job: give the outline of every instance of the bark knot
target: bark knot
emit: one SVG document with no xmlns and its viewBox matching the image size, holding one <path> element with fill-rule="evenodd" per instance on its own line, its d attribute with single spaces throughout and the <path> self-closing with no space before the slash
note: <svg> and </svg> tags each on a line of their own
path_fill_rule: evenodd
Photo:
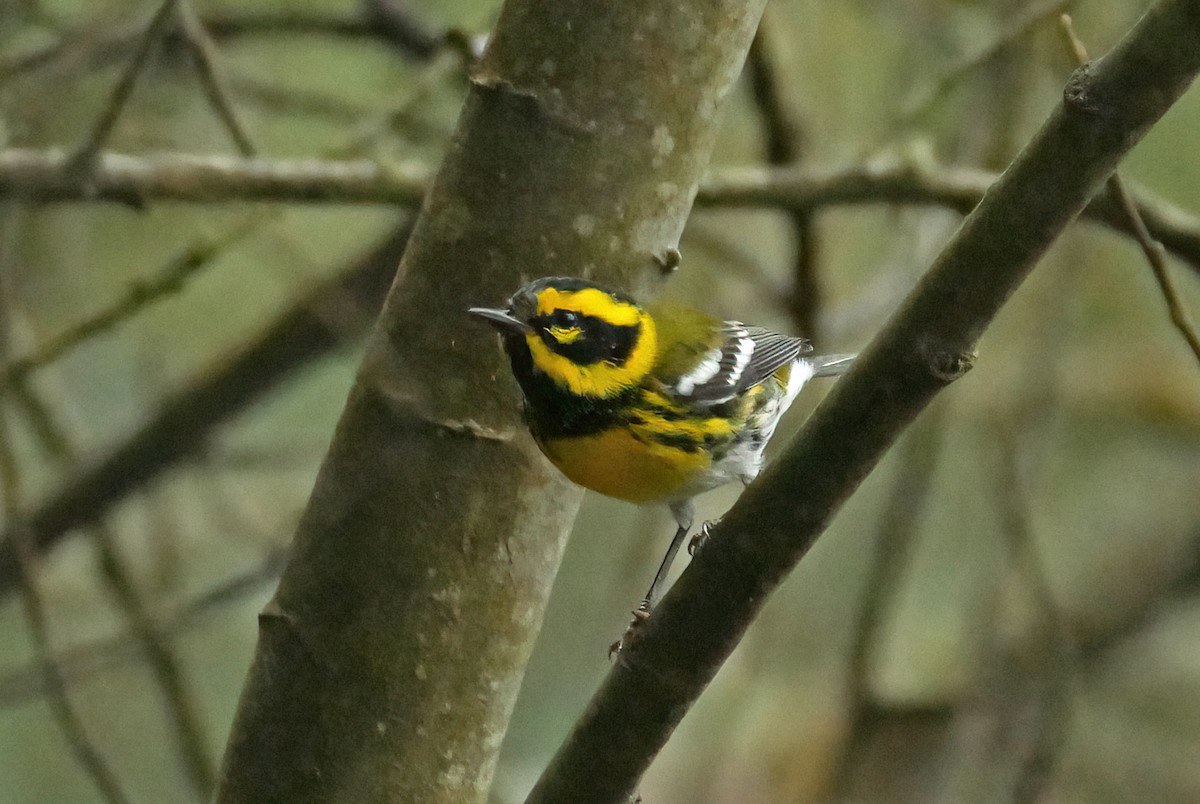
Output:
<svg viewBox="0 0 1200 804">
<path fill-rule="evenodd" d="M 948 384 L 962 377 L 972 368 L 977 355 L 973 350 L 964 350 L 943 344 L 926 343 L 918 349 L 918 361 L 923 369 L 938 382 Z"/>
<path fill-rule="evenodd" d="M 1076 69 L 1069 78 L 1063 92 L 1063 99 L 1065 107 L 1069 110 L 1077 111 L 1087 115 L 1096 115 L 1100 113 L 1103 105 L 1097 97 L 1095 91 L 1090 62 Z"/>
</svg>

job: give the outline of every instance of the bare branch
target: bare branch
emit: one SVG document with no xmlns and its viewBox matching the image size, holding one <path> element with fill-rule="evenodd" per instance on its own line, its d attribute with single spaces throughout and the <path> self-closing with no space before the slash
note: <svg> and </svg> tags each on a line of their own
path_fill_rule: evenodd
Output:
<svg viewBox="0 0 1200 804">
<path fill-rule="evenodd" d="M 154 48 L 167 33 L 174 18 L 174 13 L 178 0 L 163 0 L 158 10 L 148 23 L 131 60 L 118 81 L 108 101 L 87 136 L 70 158 L 68 171 L 78 182 L 89 177 L 94 167 L 100 151 L 108 140 Z"/>
<path fill-rule="evenodd" d="M 218 425 L 278 385 L 317 356 L 331 352 L 349 336 L 366 331 L 394 274 L 409 233 L 409 224 L 402 224 L 339 273 L 285 312 L 239 350 L 221 360 L 163 401 L 155 414 L 96 463 L 80 471 L 49 498 L 27 513 L 25 522 L 34 552 L 45 553 L 72 529 L 97 521 L 110 506 L 200 449 Z M 17 575 L 8 532 L 0 543 L 0 598 L 12 592 Z"/>
<path fill-rule="evenodd" d="M 312 160 L 242 160 L 231 157 L 167 153 L 141 157 L 106 152 L 98 158 L 89 195 L 68 175 L 66 156 L 59 150 L 9 149 L 0 151 L 0 196 L 32 203 L 58 203 L 102 200 L 139 206 L 154 200 L 210 204 L 229 200 L 340 204 L 355 203 L 396 205 L 413 208 L 420 205 L 431 169 L 422 165 L 392 166 L 368 160 L 336 161 Z M 697 207 L 811 209 L 833 206 L 888 204 L 940 206 L 967 213 L 977 205 L 997 175 L 983 170 L 892 160 L 838 168 L 727 168 L 713 173 L 701 185 L 696 200 Z M 1136 191 L 1136 206 L 1153 237 L 1200 274 L 1200 218 L 1142 190 Z M 1099 195 L 1082 212 L 1087 219 L 1129 234 L 1130 221 L 1112 200 Z"/>
<path fill-rule="evenodd" d="M 69 696 L 60 670 L 54 660 L 45 608 L 35 574 L 35 559 L 24 531 L 19 526 L 10 532 L 6 541 L 14 557 L 26 620 L 30 628 L 43 685 L 48 692 L 47 700 L 60 731 L 69 744 L 72 754 L 90 779 L 104 800 L 113 804 L 122 804 L 130 801 L 99 749 L 91 739 Z"/>
<path fill-rule="evenodd" d="M 278 578 L 286 556 L 286 549 L 277 549 L 268 553 L 260 562 L 217 583 L 188 600 L 162 619 L 157 627 L 163 639 L 172 639 L 208 623 L 222 609 L 247 597 L 261 592 Z M 54 658 L 65 683 L 74 684 L 120 663 L 140 659 L 144 654 L 138 640 L 129 634 L 117 634 L 60 651 Z M 0 708 L 16 706 L 45 695 L 52 691 L 46 686 L 39 664 L 15 669 L 0 679 Z"/>
<path fill-rule="evenodd" d="M 847 668 L 847 737 L 834 772 L 831 790 L 840 798 L 850 795 L 855 772 L 862 763 L 864 751 L 888 714 L 873 701 L 869 681 L 870 661 L 882 635 L 882 625 L 897 592 L 922 520 L 940 454 L 944 427 L 939 405 L 934 405 L 920 422 L 913 427 L 902 447 L 896 479 L 887 500 L 868 558 L 869 563 L 859 610 L 855 621 L 850 656 Z"/>
<path fill-rule="evenodd" d="M 90 534 L 99 551 L 101 578 L 116 602 L 149 665 L 164 699 L 186 775 L 198 800 L 203 802 L 209 799 L 215 784 L 215 770 L 207 751 L 204 730 L 174 649 L 163 637 L 118 549 L 116 538 L 102 521 L 90 528 Z M 35 423 L 35 430 L 45 451 L 68 471 L 74 468 L 76 457 L 67 434 L 47 405 L 29 387 L 21 387 L 15 397 Z M 65 673 L 60 670 L 59 674 L 65 685 Z"/>
<path fill-rule="evenodd" d="M 1119 175 L 1115 171 L 1107 183 L 1108 194 L 1119 207 L 1128 220 L 1134 236 L 1138 242 L 1150 266 L 1164 298 L 1171 321 L 1184 339 L 1198 361 L 1200 361 L 1200 339 L 1174 284 L 1167 265 L 1165 250 L 1161 242 L 1154 239 L 1141 216 L 1133 199 Z M 1074 32 L 1070 16 L 1063 13 L 1060 18 L 1062 30 L 1081 68 L 1086 66 L 1088 61 L 1086 48 Z"/>
<path fill-rule="evenodd" d="M 225 76 L 220 64 L 216 46 L 196 12 L 191 0 L 176 0 L 180 30 L 191 54 L 207 98 L 214 111 L 223 124 L 241 155 L 252 158 L 256 153 L 256 149 L 241 118 L 232 101 Z"/>
<path fill-rule="evenodd" d="M 347 161 L 238 159 L 234 157 L 163 154 L 142 158 L 109 153 L 100 156 L 92 176 L 91 196 L 71 178 L 65 153 L 57 150 L 42 151 L 11 149 L 0 152 L 0 196 L 34 202 L 101 200 L 139 206 L 154 200 L 212 203 L 234 200 L 257 201 L 391 204 L 414 208 L 420 205 L 431 172 L 427 166 L 387 166 L 368 160 Z"/>
<path fill-rule="evenodd" d="M 2 546 L 9 557 L 11 574 L 20 590 L 25 618 L 30 631 L 35 659 L 53 718 L 76 760 L 104 800 L 113 804 L 123 804 L 129 800 L 100 750 L 90 737 L 67 691 L 61 670 L 55 660 L 47 615 L 37 575 L 37 564 L 31 536 L 23 521 L 24 514 L 18 465 L 13 449 L 7 411 L 0 408 L 0 511 L 8 529 Z M 7 352 L 9 320 L 6 304 L 7 296 L 0 294 L 0 356 Z"/>
<path fill-rule="evenodd" d="M 805 136 L 801 123 L 787 106 L 770 47 L 769 10 L 758 31 L 748 56 L 746 68 L 749 76 L 752 95 L 762 121 L 768 164 L 780 166 L 797 164 L 801 157 Z M 819 270 L 819 244 L 812 210 L 795 209 L 789 213 L 794 241 L 793 285 L 788 300 L 788 305 L 797 333 L 820 343 L 819 327 L 822 297 Z"/>
<path fill-rule="evenodd" d="M 1023 440 L 1016 426 L 1006 427 L 1002 424 L 997 426 L 998 477 L 993 485 L 1002 533 L 1006 538 L 1012 563 L 1023 580 L 1040 622 L 1035 646 L 1039 655 L 1039 673 L 1044 679 L 1036 717 L 1029 736 L 1027 750 L 1014 791 L 1014 801 L 1021 802 L 1042 802 L 1044 789 L 1052 773 L 1065 738 L 1078 667 L 1078 652 L 1070 626 L 1055 598 L 1045 564 L 1034 539 L 1026 490 L 1019 466 Z"/>
<path fill-rule="evenodd" d="M 256 230 L 264 219 L 260 214 L 248 218 L 220 237 L 205 239 L 188 247 L 156 272 L 153 277 L 130 285 L 123 296 L 106 308 L 49 339 L 31 353 L 7 363 L 0 370 L 0 397 L 14 385 L 22 383 L 34 372 L 50 364 L 81 344 L 114 329 L 161 299 L 178 293 L 192 276 L 209 265 L 229 248 Z"/>
<path fill-rule="evenodd" d="M 280 9 L 215 10 L 201 15 L 202 24 L 213 38 L 220 41 L 251 37 L 286 36 L 318 36 L 359 40 L 375 40 L 395 46 L 398 51 L 417 60 L 426 60 L 441 46 L 444 38 L 408 10 L 403 11 L 403 24 L 393 15 L 379 15 L 363 12 L 356 14 L 337 13 L 308 9 Z M 97 22 L 88 22 L 49 45 L 0 61 L 0 83 L 40 70 L 61 69 L 66 65 L 85 65 L 90 70 L 124 58 L 144 34 L 146 26 L 141 22 L 122 24 L 97 33 Z M 164 43 L 171 47 L 183 47 L 184 43 L 178 31 L 169 32 Z"/>
<path fill-rule="evenodd" d="M 912 103 L 903 111 L 897 125 L 898 129 L 909 127 L 925 116 L 963 79 L 994 60 L 1050 17 L 1059 14 L 1074 5 L 1075 0 L 1035 0 L 1017 14 L 991 42 L 981 50 L 962 59 L 950 67 Z"/>
</svg>

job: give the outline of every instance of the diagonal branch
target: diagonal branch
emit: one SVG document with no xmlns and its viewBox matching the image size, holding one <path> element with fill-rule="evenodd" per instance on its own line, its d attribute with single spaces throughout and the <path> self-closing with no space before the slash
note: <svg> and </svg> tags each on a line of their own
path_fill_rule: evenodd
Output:
<svg viewBox="0 0 1200 804">
<path fill-rule="evenodd" d="M 70 479 L 57 492 L 26 513 L 24 523 L 34 552 L 46 553 L 72 529 L 97 521 L 110 507 L 201 448 L 217 426 L 274 388 L 298 369 L 338 346 L 349 332 L 362 333 L 374 317 L 402 253 L 410 228 L 405 222 L 335 277 L 324 283 L 270 324 L 256 339 L 166 399 L 150 419 L 97 462 Z M 12 524 L 0 542 L 0 600 L 12 592 L 17 580 L 12 543 Z"/>
<path fill-rule="evenodd" d="M 1200 339 L 1170 275 L 1163 245 L 1154 239 L 1141 216 L 1131 195 L 1120 176 L 1114 172 L 1107 182 L 1107 194 L 1120 208 L 1128 220 L 1134 236 L 1148 261 L 1166 303 L 1170 319 L 1198 360 L 1200 360 Z M 1075 33 L 1070 15 L 1064 14 L 1060 16 L 1060 25 L 1079 64 L 1084 66 L 1088 60 L 1085 47 Z"/>
<path fill-rule="evenodd" d="M 309 9 L 281 8 L 255 8 L 215 10 L 202 14 L 201 21 L 210 36 L 219 41 L 263 37 L 319 36 L 334 39 L 379 41 L 393 46 L 402 54 L 416 61 L 427 60 L 441 45 L 445 38 L 408 9 L 393 1 L 378 0 L 374 3 L 365 2 L 357 13 L 331 12 Z M 140 22 L 121 24 L 98 32 L 101 21 L 94 19 L 83 23 L 53 43 L 12 56 L 0 55 L 0 84 L 40 70 L 62 70 L 80 64 L 95 69 L 125 57 L 144 34 L 145 24 Z M 167 33 L 165 44 L 176 48 L 185 45 L 179 31 Z M 370 9 L 368 5 L 389 6 L 386 12 Z"/>
<path fill-rule="evenodd" d="M 796 164 L 802 156 L 806 135 L 801 122 L 788 107 L 783 91 L 784 86 L 769 37 L 769 12 L 760 26 L 748 55 L 746 68 L 750 81 L 751 92 L 761 119 L 767 162 L 776 166 Z M 822 286 L 819 261 L 819 243 L 812 210 L 793 209 L 789 215 L 794 242 L 793 281 L 788 300 L 788 307 L 797 333 L 820 344 L 821 337 L 818 329 L 822 299 Z"/>
<path fill-rule="evenodd" d="M 25 381 L 33 373 L 57 360 L 80 345 L 117 327 L 159 300 L 179 292 L 192 276 L 209 265 L 229 248 L 257 229 L 262 220 L 262 216 L 252 216 L 239 223 L 229 232 L 217 237 L 206 238 L 190 245 L 171 259 L 150 278 L 130 284 L 120 298 L 106 308 L 78 322 L 47 340 L 29 353 L 0 365 L 0 397 Z"/>
<path fill-rule="evenodd" d="M 256 149 L 243 121 L 232 100 L 226 75 L 220 62 L 216 46 L 190 0 L 177 0 L 177 13 L 180 31 L 190 52 L 206 96 L 213 110 L 227 131 L 242 157 L 252 157 L 256 155 Z"/>
<path fill-rule="evenodd" d="M 202 720 L 174 647 L 166 640 L 118 548 L 116 536 L 105 522 L 99 522 L 88 531 L 98 550 L 100 576 L 125 620 L 132 635 L 139 644 L 161 694 L 185 774 L 197 799 L 202 802 L 210 799 L 215 783 L 215 772 L 208 754 Z M 65 429 L 47 404 L 30 387 L 21 387 L 15 396 L 16 402 L 30 420 L 42 449 L 69 472 L 77 462 L 76 451 Z M 60 669 L 60 675 L 65 683 L 65 669 Z"/>
<path fill-rule="evenodd" d="M 1154 5 L 1119 45 L 1099 63 L 1074 74 L 1057 109 L 967 219 L 916 289 L 810 419 L 797 441 L 740 498 L 647 622 L 642 641 L 614 667 L 531 794 L 529 802 L 626 800 L 668 737 L 731 652 L 770 594 L 804 555 L 835 514 L 904 429 L 943 387 L 964 374 L 973 362 L 976 340 L 1055 238 L 1080 213 L 1126 153 L 1188 87 L 1200 69 L 1200 0 L 1164 0 Z"/>
<path fill-rule="evenodd" d="M 956 63 L 947 68 L 938 79 L 921 93 L 920 97 L 908 105 L 897 122 L 896 128 L 908 128 L 925 116 L 965 78 L 1011 49 L 1014 44 L 1027 36 L 1047 19 L 1074 5 L 1075 0 L 1034 0 L 1029 5 L 1019 10 L 998 35 L 980 51 L 962 58 Z"/>
<path fill-rule="evenodd" d="M 159 618 L 158 626 L 162 639 L 174 639 L 211 622 L 215 615 L 231 604 L 263 591 L 277 580 L 286 557 L 286 548 L 275 548 L 249 567 L 221 580 L 178 605 Z M 71 646 L 57 653 L 53 658 L 66 685 L 78 684 L 100 672 L 130 661 L 141 659 L 144 652 L 135 635 L 120 633 Z M 22 705 L 53 693 L 43 675 L 41 666 L 35 661 L 0 676 L 0 709 Z"/>
<path fill-rule="evenodd" d="M 116 84 L 109 99 L 83 142 L 72 155 L 69 164 L 69 171 L 76 177 L 88 178 L 95 166 L 100 150 L 108 140 L 133 91 L 135 86 L 156 46 L 170 29 L 178 0 L 164 0 L 148 23 L 132 58 Z"/>
</svg>

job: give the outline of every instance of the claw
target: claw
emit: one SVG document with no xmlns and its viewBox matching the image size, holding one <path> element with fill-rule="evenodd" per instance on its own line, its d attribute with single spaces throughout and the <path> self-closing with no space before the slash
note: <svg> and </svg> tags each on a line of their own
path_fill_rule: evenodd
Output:
<svg viewBox="0 0 1200 804">
<path fill-rule="evenodd" d="M 621 638 L 610 645 L 607 654 L 610 661 L 617 655 L 624 651 L 631 649 L 640 637 L 642 625 L 650 616 L 651 612 L 649 600 L 643 600 L 636 609 L 631 612 L 632 617 L 630 622 Z"/>
<path fill-rule="evenodd" d="M 717 525 L 720 520 L 712 520 L 704 522 L 698 532 L 688 541 L 687 550 L 689 556 L 694 556 L 698 550 L 702 547 L 705 541 L 709 538 L 711 529 Z"/>
</svg>

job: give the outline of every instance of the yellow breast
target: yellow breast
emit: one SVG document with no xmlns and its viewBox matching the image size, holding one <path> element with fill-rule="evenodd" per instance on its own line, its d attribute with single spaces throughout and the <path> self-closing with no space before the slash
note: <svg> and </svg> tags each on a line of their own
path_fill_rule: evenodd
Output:
<svg viewBox="0 0 1200 804">
<path fill-rule="evenodd" d="M 668 499 L 710 466 L 710 458 L 704 451 L 680 449 L 666 444 L 642 441 L 625 428 L 615 428 L 586 436 L 551 439 L 538 442 L 544 453 L 569 479 L 581 486 L 618 499 L 639 503 Z"/>
</svg>

